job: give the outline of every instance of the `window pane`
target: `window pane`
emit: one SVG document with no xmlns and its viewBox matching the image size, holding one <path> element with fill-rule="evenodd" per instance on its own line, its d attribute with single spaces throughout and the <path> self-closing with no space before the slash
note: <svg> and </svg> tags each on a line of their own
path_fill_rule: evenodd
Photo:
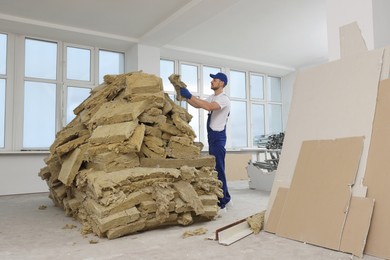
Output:
<svg viewBox="0 0 390 260">
<path fill-rule="evenodd" d="M 6 57 L 7 51 L 7 35 L 3 34 L 0 34 L 0 74 L 6 74 L 6 65 L 7 55 Z"/>
<path fill-rule="evenodd" d="M 204 145 L 204 146 L 208 147 L 207 132 L 207 123 L 208 115 L 208 111 L 204 110 L 202 114 L 203 114 L 203 123 L 204 121 L 203 128 L 203 132 L 204 134 L 200 140 Z"/>
<path fill-rule="evenodd" d="M 0 79 L 0 148 L 4 148 L 5 132 L 5 82 L 7 82 L 3 79 Z"/>
<path fill-rule="evenodd" d="M 265 134 L 264 113 L 264 105 L 260 104 L 252 104 L 251 107 L 251 123 L 252 139 L 252 143 L 254 146 L 258 146 L 258 141 L 261 136 Z"/>
<path fill-rule="evenodd" d="M 190 122 L 189 124 L 194 131 L 196 135 L 195 141 L 198 142 L 199 140 L 199 126 L 200 110 L 191 106 L 192 105 L 188 105 L 188 111 L 193 117 Z"/>
<path fill-rule="evenodd" d="M 198 67 L 193 65 L 191 65 L 181 64 L 180 68 L 181 74 L 181 81 L 182 81 L 186 84 L 189 91 L 192 92 L 198 92 Z"/>
<path fill-rule="evenodd" d="M 87 88 L 75 87 L 68 87 L 67 90 L 67 107 L 66 122 L 67 124 L 72 121 L 75 117 L 73 110 L 79 105 L 89 96 L 91 89 Z"/>
<path fill-rule="evenodd" d="M 91 79 L 90 75 L 91 67 L 91 52 L 89 49 L 85 49 L 70 47 L 66 47 L 67 53 L 67 79 L 74 80 L 90 81 Z"/>
<path fill-rule="evenodd" d="M 210 74 L 215 74 L 219 72 L 221 72 L 221 70 L 220 68 L 208 67 L 204 66 L 203 69 L 203 93 L 207 95 L 215 94 L 214 93 L 214 92 L 211 88 L 211 83 L 212 79 L 210 76 Z"/>
<path fill-rule="evenodd" d="M 250 94 L 252 99 L 264 99 L 264 78 L 263 76 L 251 74 L 250 77 Z"/>
<path fill-rule="evenodd" d="M 160 77 L 162 78 L 163 82 L 164 91 L 175 91 L 174 87 L 173 86 L 170 82 L 168 78 L 170 75 L 174 74 L 174 65 L 175 65 L 174 61 L 166 60 L 160 60 Z"/>
<path fill-rule="evenodd" d="M 49 79 L 56 80 L 57 60 L 57 44 L 52 42 L 40 41 L 38 40 L 26 39 L 25 44 L 25 77 L 31 77 L 38 78 Z"/>
<path fill-rule="evenodd" d="M 23 137 L 23 148 L 48 148 L 54 140 L 55 136 L 56 92 L 56 85 L 47 83 L 31 82 L 25 81 L 24 98 L 24 114 Z"/>
<path fill-rule="evenodd" d="M 279 133 L 283 131 L 282 124 L 282 106 L 280 105 L 270 104 L 269 107 L 269 126 L 270 134 L 274 134 Z"/>
<path fill-rule="evenodd" d="M 281 79 L 277 77 L 268 77 L 268 98 L 270 101 L 281 102 Z"/>
<path fill-rule="evenodd" d="M 117 52 L 108 51 L 100 50 L 99 53 L 99 83 L 101 83 L 104 81 L 103 79 L 105 75 L 109 74 L 113 74 L 115 75 L 124 73 L 124 58 L 125 58 L 123 53 Z"/>
<path fill-rule="evenodd" d="M 230 96 L 236 98 L 246 98 L 246 87 L 245 72 L 231 71 L 230 73 L 230 77 L 229 82 L 231 83 L 227 83 L 230 85 Z"/>
<path fill-rule="evenodd" d="M 247 147 L 247 121 L 246 114 L 247 116 L 246 106 L 246 102 L 236 101 L 231 101 L 231 110 L 230 115 L 228 120 L 230 121 L 231 125 L 231 137 L 232 141 L 231 141 L 233 149 L 234 148 Z"/>
</svg>

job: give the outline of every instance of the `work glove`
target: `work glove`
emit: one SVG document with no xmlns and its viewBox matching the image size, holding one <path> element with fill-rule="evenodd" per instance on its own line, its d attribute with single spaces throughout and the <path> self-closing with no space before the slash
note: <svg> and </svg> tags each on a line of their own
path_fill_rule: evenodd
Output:
<svg viewBox="0 0 390 260">
<path fill-rule="evenodd" d="M 187 99 L 191 99 L 192 95 L 188 90 L 187 88 L 180 88 L 180 92 L 181 96 Z"/>
</svg>

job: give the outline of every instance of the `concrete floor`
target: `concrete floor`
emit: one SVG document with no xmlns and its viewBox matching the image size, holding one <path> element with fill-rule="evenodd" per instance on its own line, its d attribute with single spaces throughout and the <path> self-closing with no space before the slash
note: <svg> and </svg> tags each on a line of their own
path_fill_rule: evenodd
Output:
<svg viewBox="0 0 390 260">
<path fill-rule="evenodd" d="M 190 226 L 174 226 L 143 232 L 112 240 L 101 239 L 91 234 L 84 237 L 80 232 L 80 224 L 69 217 L 64 216 L 64 211 L 54 206 L 47 193 L 6 196 L 0 197 L 0 259 L 82 259 L 86 260 L 99 259 L 170 259 L 225 259 L 244 260 L 262 259 L 360 259 L 351 255 L 279 237 L 263 231 L 256 235 L 252 234 L 229 246 L 221 245 L 216 241 L 206 239 L 214 235 L 215 230 L 219 228 L 259 212 L 267 208 L 269 193 L 257 190 L 249 189 L 248 181 L 229 182 L 230 191 L 234 204 L 226 213 L 212 221 L 197 223 Z M 182 239 L 183 232 L 195 230 L 202 227 L 208 230 L 206 234 Z M 370 260 L 379 259 L 371 256 L 364 256 L 364 259 Z M 42 205 L 48 206 L 43 211 L 38 208 Z M 76 228 L 63 228 L 72 225 Z"/>
</svg>

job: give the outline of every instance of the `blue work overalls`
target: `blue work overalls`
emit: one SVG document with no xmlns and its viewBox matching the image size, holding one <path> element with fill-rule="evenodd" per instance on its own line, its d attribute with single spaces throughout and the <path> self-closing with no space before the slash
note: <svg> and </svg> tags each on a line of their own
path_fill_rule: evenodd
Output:
<svg viewBox="0 0 390 260">
<path fill-rule="evenodd" d="M 228 190 L 225 173 L 225 159 L 226 151 L 225 147 L 226 143 L 226 124 L 224 130 L 220 131 L 213 131 L 210 126 L 211 116 L 212 112 L 208 113 L 207 126 L 208 138 L 209 150 L 209 154 L 215 156 L 216 162 L 216 169 L 218 173 L 218 178 L 222 183 L 223 194 L 224 196 L 223 198 L 219 198 L 219 202 L 218 205 L 220 208 L 224 208 L 231 198 Z"/>
</svg>

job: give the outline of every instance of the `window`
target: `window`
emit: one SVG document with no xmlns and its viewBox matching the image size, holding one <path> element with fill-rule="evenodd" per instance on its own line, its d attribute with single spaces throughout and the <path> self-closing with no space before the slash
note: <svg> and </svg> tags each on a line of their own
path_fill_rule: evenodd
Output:
<svg viewBox="0 0 390 260">
<path fill-rule="evenodd" d="M 119 74 L 124 73 L 124 53 L 112 51 L 107 51 L 88 46 L 78 46 L 73 44 L 41 39 L 28 38 L 21 35 L 7 34 L 0 34 L 0 149 L 13 151 L 28 150 L 47 150 L 53 142 L 57 132 L 75 117 L 73 110 L 90 95 L 91 89 L 98 84 L 100 75 L 105 71 L 110 74 Z M 7 54 L 11 60 L 12 67 L 7 67 Z M 25 56 L 18 58 L 21 53 Z M 104 65 L 100 69 L 99 64 Z"/>
<path fill-rule="evenodd" d="M 64 118 L 65 116 L 65 124 L 68 124 L 75 116 L 73 111 L 83 100 L 89 96 L 90 91 L 92 87 L 92 76 L 91 78 L 93 59 L 92 55 L 93 51 L 93 48 L 73 46 L 74 45 L 68 45 L 65 47 L 66 53 L 66 74 L 64 82 L 64 94 L 66 97 L 66 101 L 64 104 L 66 108 Z"/>
<path fill-rule="evenodd" d="M 247 147 L 248 143 L 247 138 L 248 140 L 247 117 L 247 103 L 246 76 L 246 72 L 237 71 L 231 70 L 228 76 L 228 84 L 230 88 L 231 109 L 229 118 L 231 133 L 228 138 L 231 148 L 235 148 L 235 149 Z"/>
<path fill-rule="evenodd" d="M 56 130 L 56 107 L 57 51 L 57 43 L 31 39 L 25 39 L 25 71 L 24 94 L 23 133 L 23 148 L 28 149 L 39 149 L 47 147 L 54 141 Z"/>
<path fill-rule="evenodd" d="M 281 103 L 282 99 L 281 92 L 281 79 L 277 77 L 268 77 L 267 86 L 268 84 L 268 98 L 270 103 L 268 105 L 268 112 L 269 132 L 270 134 L 274 134 L 279 133 L 283 131 L 282 122 L 282 107 Z"/>
<path fill-rule="evenodd" d="M 259 138 L 269 134 L 278 133 L 283 131 L 282 118 L 281 87 L 281 78 L 269 76 L 260 73 L 234 70 L 224 69 L 217 67 L 170 60 L 166 60 L 160 59 L 160 75 L 163 79 L 164 83 L 164 88 L 172 97 L 175 93 L 173 87 L 167 88 L 165 81 L 171 74 L 176 73 L 181 75 L 181 79 L 187 86 L 192 94 L 202 99 L 206 99 L 210 95 L 214 93 L 210 87 L 210 83 L 211 79 L 209 74 L 215 74 L 219 72 L 224 72 L 228 77 L 229 81 L 225 93 L 230 97 L 231 103 L 231 109 L 227 127 L 227 143 L 226 148 L 234 150 L 247 147 L 257 147 Z M 197 109 L 185 103 L 180 103 L 181 106 L 186 107 L 188 111 L 193 117 L 190 124 L 198 136 L 197 141 L 201 141 L 207 150 L 207 111 L 201 109 Z M 177 73 L 176 64 L 179 64 Z M 201 85 L 197 84 L 201 81 Z"/>
<path fill-rule="evenodd" d="M 182 81 L 187 85 L 187 89 L 193 94 L 199 97 L 198 74 L 198 67 L 197 65 L 185 64 L 180 64 L 181 77 L 181 81 Z M 193 117 L 189 124 L 195 132 L 196 136 L 195 142 L 200 140 L 199 135 L 200 137 L 200 126 L 199 122 L 200 114 L 200 110 L 188 105 L 187 107 L 188 111 Z"/>
<path fill-rule="evenodd" d="M 67 95 L 66 102 L 66 124 L 70 122 L 75 116 L 73 111 L 82 101 L 88 97 L 93 86 L 91 76 L 93 64 L 92 48 L 67 47 L 67 64 L 66 91 Z M 119 52 L 99 50 L 99 85 L 104 81 L 104 75 L 111 74 L 115 75 L 124 73 L 124 54 Z"/>
<path fill-rule="evenodd" d="M 3 34 L 0 34 L 0 75 L 4 75 L 6 74 L 6 70 L 7 52 L 7 35 Z"/>
<path fill-rule="evenodd" d="M 4 148 L 5 144 L 5 109 L 6 103 L 5 105 L 6 97 L 5 99 L 6 89 L 6 73 L 7 51 L 7 35 L 3 34 L 0 34 L 0 148 Z"/>
<path fill-rule="evenodd" d="M 57 80 L 57 43 L 38 40 L 30 39 L 25 39 L 25 77 L 53 80 Z"/>
<path fill-rule="evenodd" d="M 5 87 L 6 83 L 5 79 L 0 79 L 0 148 L 4 148 L 5 143 Z"/>
<path fill-rule="evenodd" d="M 40 149 L 49 147 L 54 140 L 55 136 L 55 129 L 56 117 L 55 113 L 56 109 L 56 84 L 49 83 L 25 81 L 24 96 L 24 110 L 23 147 L 27 149 L 29 148 Z"/>
<path fill-rule="evenodd" d="M 251 73 L 250 76 L 250 93 L 251 99 L 258 100 L 263 100 L 264 98 L 264 76 Z"/>
<path fill-rule="evenodd" d="M 199 93 L 198 82 L 198 68 L 196 65 L 182 64 L 180 66 L 181 80 L 186 83 L 187 87 L 187 89 L 191 92 Z"/>
<path fill-rule="evenodd" d="M 66 62 L 67 66 L 67 71 L 66 80 L 70 80 L 91 81 L 91 50 L 87 49 L 78 48 L 72 47 L 66 47 L 66 52 L 67 58 Z"/>
<path fill-rule="evenodd" d="M 231 147 L 234 148 L 244 148 L 248 146 L 247 141 L 247 121 L 246 114 L 247 116 L 246 102 L 242 101 L 236 101 L 232 100 L 231 103 L 231 110 L 229 118 L 231 130 L 231 134 L 228 138 L 228 140 L 230 136 L 231 142 Z"/>
<path fill-rule="evenodd" d="M 269 133 L 271 134 L 275 134 L 279 133 L 283 131 L 282 126 L 282 106 L 279 104 L 269 104 L 268 109 L 269 109 L 268 113 L 269 129 Z"/>
<path fill-rule="evenodd" d="M 196 135 L 195 141 L 200 141 L 200 120 L 199 122 L 200 117 L 200 113 L 201 111 L 199 109 L 195 108 L 190 105 L 188 105 L 187 108 L 189 113 L 193 116 L 189 124 L 194 131 Z"/>
<path fill-rule="evenodd" d="M 75 117 L 76 116 L 73 112 L 73 110 L 85 100 L 89 95 L 91 90 L 90 88 L 86 88 L 73 86 L 68 86 L 67 89 L 67 103 L 66 120 L 66 124 L 70 123 Z"/>
<path fill-rule="evenodd" d="M 103 82 L 103 79 L 105 75 L 112 74 L 120 74 L 124 73 L 125 69 L 124 71 L 125 66 L 124 65 L 125 57 L 124 53 L 116 52 L 112 51 L 100 50 L 99 53 L 99 84 Z"/>
<path fill-rule="evenodd" d="M 233 98 L 246 98 L 246 76 L 245 72 L 233 71 L 234 70 L 230 71 L 230 77 L 228 77 L 229 81 L 228 84 L 230 87 L 230 96 Z"/>
<path fill-rule="evenodd" d="M 257 146 L 260 138 L 265 135 L 265 131 L 266 127 L 265 122 L 265 112 L 264 89 L 264 76 L 256 73 L 250 73 L 249 79 L 250 93 L 250 101 L 251 107 L 250 111 L 251 115 L 250 127 L 251 137 L 251 146 Z"/>
<path fill-rule="evenodd" d="M 269 101 L 280 102 L 281 102 L 281 79 L 276 77 L 268 77 L 268 97 Z"/>
<path fill-rule="evenodd" d="M 253 147 L 258 145 L 258 141 L 260 137 L 265 135 L 265 127 L 264 108 L 264 104 L 262 104 L 252 103 L 251 108 L 251 123 L 252 139 L 252 143 Z"/>
<path fill-rule="evenodd" d="M 168 78 L 169 78 L 169 76 L 175 73 L 175 62 L 170 60 L 161 60 L 160 63 L 160 76 L 162 79 L 163 83 L 164 91 L 170 92 L 174 92 L 175 91 L 173 86 L 170 82 Z"/>
</svg>

